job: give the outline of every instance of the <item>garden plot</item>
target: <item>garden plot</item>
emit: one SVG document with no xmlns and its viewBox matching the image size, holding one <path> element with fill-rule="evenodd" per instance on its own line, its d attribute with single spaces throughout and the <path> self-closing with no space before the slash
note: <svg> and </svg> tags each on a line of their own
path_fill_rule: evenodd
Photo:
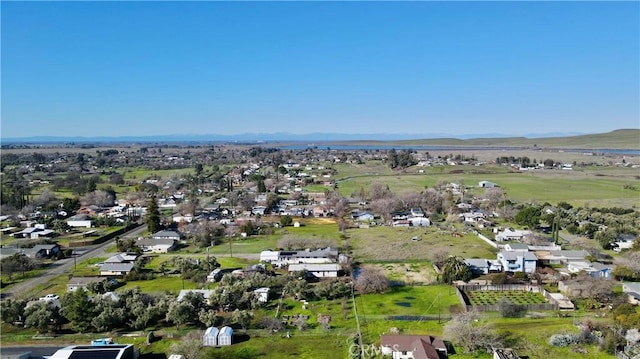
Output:
<svg viewBox="0 0 640 359">
<path fill-rule="evenodd" d="M 506 299 L 512 303 L 521 305 L 536 304 L 546 304 L 547 302 L 543 295 L 538 292 L 530 292 L 514 290 L 512 291 L 496 291 L 480 290 L 478 291 L 466 291 L 465 293 L 469 300 L 471 305 L 475 306 L 490 305 L 495 305 L 502 299 Z"/>
</svg>

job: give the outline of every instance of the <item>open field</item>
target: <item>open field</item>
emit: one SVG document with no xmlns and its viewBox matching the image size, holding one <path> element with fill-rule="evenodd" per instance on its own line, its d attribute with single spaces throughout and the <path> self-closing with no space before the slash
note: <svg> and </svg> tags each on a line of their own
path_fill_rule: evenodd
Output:
<svg viewBox="0 0 640 359">
<path fill-rule="evenodd" d="M 434 227 L 425 227 L 421 228 L 409 227 L 400 228 L 390 227 L 376 227 L 367 229 L 351 229 L 347 231 L 354 258 L 359 261 L 390 261 L 421 260 L 429 259 L 431 252 L 437 249 L 444 248 L 448 250 L 450 254 L 470 258 L 495 258 L 495 249 L 474 235 L 466 234 L 461 237 L 453 237 L 449 231 L 444 231 Z M 420 240 L 416 241 L 411 240 L 415 236 L 419 236 Z"/>
<path fill-rule="evenodd" d="M 547 302 L 542 294 L 537 292 L 507 291 L 467 291 L 465 292 L 469 299 L 471 305 L 493 305 L 502 299 L 508 300 L 514 304 L 545 304 Z"/>
<path fill-rule="evenodd" d="M 461 183 L 472 188 L 467 192 L 469 196 L 481 196 L 486 189 L 475 188 L 480 181 L 486 180 L 498 184 L 512 201 L 523 202 L 535 201 L 541 203 L 548 202 L 554 204 L 563 200 L 577 206 L 615 206 L 628 207 L 637 206 L 640 201 L 640 191 L 624 187 L 633 184 L 636 188 L 640 182 L 638 169 L 629 168 L 601 169 L 564 171 L 560 170 L 538 170 L 526 172 L 505 171 L 505 167 L 498 167 L 499 171 L 489 171 L 479 174 L 475 173 L 477 167 L 467 166 L 457 166 L 461 173 L 438 173 L 440 169 L 450 171 L 452 166 L 444 167 L 428 168 L 424 174 L 413 173 L 388 175 L 374 175 L 342 176 L 341 171 L 338 177 L 338 191 L 346 197 L 363 189 L 368 193 L 372 183 L 385 183 L 393 193 L 418 192 L 442 182 L 452 182 Z"/>
</svg>

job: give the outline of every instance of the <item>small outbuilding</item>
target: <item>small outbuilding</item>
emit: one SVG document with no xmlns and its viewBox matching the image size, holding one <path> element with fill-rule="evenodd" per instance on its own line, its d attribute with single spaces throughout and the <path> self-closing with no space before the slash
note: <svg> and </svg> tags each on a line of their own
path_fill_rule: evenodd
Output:
<svg viewBox="0 0 640 359">
<path fill-rule="evenodd" d="M 218 328 L 212 326 L 212 327 L 207 328 L 204 334 L 203 335 L 203 346 L 217 346 L 218 344 L 218 336 L 219 332 Z"/>
<path fill-rule="evenodd" d="M 233 330 L 231 327 L 225 326 L 220 329 L 218 336 L 218 341 L 217 345 L 220 346 L 230 346 L 232 343 Z"/>
</svg>

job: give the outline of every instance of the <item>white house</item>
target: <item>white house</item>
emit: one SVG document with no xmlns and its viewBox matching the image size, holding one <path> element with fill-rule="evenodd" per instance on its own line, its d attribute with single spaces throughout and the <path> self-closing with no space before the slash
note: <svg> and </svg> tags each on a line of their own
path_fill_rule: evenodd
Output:
<svg viewBox="0 0 640 359">
<path fill-rule="evenodd" d="M 176 246 L 176 241 L 173 239 L 162 239 L 144 238 L 136 240 L 135 245 L 138 246 L 143 252 L 160 253 L 167 253 L 174 250 Z"/>
<path fill-rule="evenodd" d="M 180 233 L 176 231 L 167 230 L 163 230 L 153 234 L 151 237 L 153 239 L 172 239 L 178 241 L 182 238 Z"/>
<path fill-rule="evenodd" d="M 524 251 L 502 251 L 497 254 L 497 259 L 502 265 L 505 271 L 516 272 L 534 273 L 536 269 L 537 265 L 537 259 L 536 255 L 532 252 Z"/>
<path fill-rule="evenodd" d="M 313 264 L 304 263 L 300 264 L 290 264 L 288 267 L 288 272 L 291 273 L 291 272 L 306 271 L 308 275 L 320 278 L 337 277 L 340 267 L 337 263 L 333 263 Z"/>
<path fill-rule="evenodd" d="M 431 336 L 409 335 L 381 335 L 381 351 L 383 355 L 391 355 L 393 359 L 433 359 L 448 358 L 448 354 L 446 346 L 442 339 Z"/>
<path fill-rule="evenodd" d="M 134 263 L 104 263 L 100 268 L 100 276 L 124 276 L 133 270 L 134 270 Z"/>
<path fill-rule="evenodd" d="M 511 240 L 518 241 L 522 240 L 527 235 L 531 234 L 531 231 L 527 230 L 516 230 L 512 228 L 508 228 L 503 231 L 504 232 L 500 232 L 495 236 L 496 241 L 507 241 Z"/>
<path fill-rule="evenodd" d="M 92 221 L 90 218 L 87 214 L 77 214 L 67 219 L 67 225 L 71 227 L 80 227 L 91 228 L 92 226 Z"/>
</svg>

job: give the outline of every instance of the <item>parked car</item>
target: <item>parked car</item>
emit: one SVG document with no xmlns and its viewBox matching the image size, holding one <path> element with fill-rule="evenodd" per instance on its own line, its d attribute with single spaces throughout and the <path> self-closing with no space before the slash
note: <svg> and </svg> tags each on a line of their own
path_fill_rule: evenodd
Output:
<svg viewBox="0 0 640 359">
<path fill-rule="evenodd" d="M 47 294 L 46 296 L 39 298 L 40 300 L 47 301 L 58 300 L 60 297 L 58 295 L 52 294 Z"/>
</svg>

